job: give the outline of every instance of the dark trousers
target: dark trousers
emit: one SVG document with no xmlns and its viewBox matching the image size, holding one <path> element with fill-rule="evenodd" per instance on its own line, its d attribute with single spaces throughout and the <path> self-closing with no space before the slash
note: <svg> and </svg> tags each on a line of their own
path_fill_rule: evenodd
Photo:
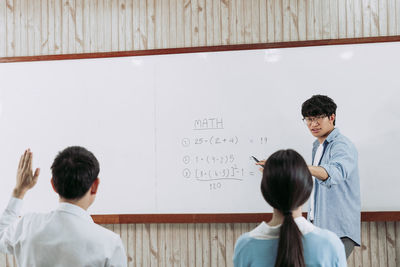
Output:
<svg viewBox="0 0 400 267">
<path fill-rule="evenodd" d="M 353 240 L 347 237 L 342 237 L 340 238 L 342 242 L 343 243 L 345 248 L 346 257 L 347 259 L 352 252 L 354 248 L 354 247 L 356 244 Z"/>
</svg>

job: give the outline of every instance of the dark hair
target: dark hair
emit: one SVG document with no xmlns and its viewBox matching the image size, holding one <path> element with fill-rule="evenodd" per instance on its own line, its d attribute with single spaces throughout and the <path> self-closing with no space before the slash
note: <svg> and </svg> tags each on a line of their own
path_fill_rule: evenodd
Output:
<svg viewBox="0 0 400 267">
<path fill-rule="evenodd" d="M 337 105 L 335 103 L 330 97 L 323 95 L 313 95 L 310 99 L 306 100 L 302 105 L 302 107 L 301 112 L 303 117 L 311 117 L 323 115 L 330 116 L 333 114 L 337 115 L 336 114 Z M 334 123 L 335 126 L 335 120 L 333 123 Z"/>
<path fill-rule="evenodd" d="M 280 150 L 272 154 L 268 159 L 263 172 L 263 176 L 261 184 L 261 190 L 265 199 L 270 205 L 284 214 L 284 220 L 280 229 L 278 250 L 275 267 L 284 267 L 288 266 L 295 267 L 301 267 L 305 266 L 302 241 L 302 235 L 294 220 L 291 212 L 306 202 L 310 195 L 313 187 L 312 177 L 306 163 L 300 154 L 293 150 L 289 149 L 287 150 Z"/>
<path fill-rule="evenodd" d="M 91 152 L 82 147 L 76 146 L 71 147 L 68 147 L 59 153 L 56 157 L 51 167 L 53 183 L 56 191 L 63 198 L 72 200 L 81 198 L 89 190 L 99 173 L 99 162 Z"/>
</svg>

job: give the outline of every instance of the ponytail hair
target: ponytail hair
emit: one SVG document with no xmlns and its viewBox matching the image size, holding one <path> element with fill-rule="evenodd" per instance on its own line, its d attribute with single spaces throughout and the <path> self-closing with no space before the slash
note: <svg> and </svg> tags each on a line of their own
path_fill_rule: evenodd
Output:
<svg viewBox="0 0 400 267">
<path fill-rule="evenodd" d="M 275 267 L 305 267 L 305 262 L 303 252 L 302 235 L 292 216 L 292 211 L 305 203 L 309 197 L 311 193 L 313 185 L 312 177 L 307 165 L 303 158 L 294 150 L 289 149 L 287 150 L 280 150 L 271 155 L 267 160 L 263 173 L 263 177 L 261 185 L 261 190 L 264 198 L 270 205 L 281 212 L 285 217 L 280 229 L 278 251 L 275 264 Z"/>
</svg>

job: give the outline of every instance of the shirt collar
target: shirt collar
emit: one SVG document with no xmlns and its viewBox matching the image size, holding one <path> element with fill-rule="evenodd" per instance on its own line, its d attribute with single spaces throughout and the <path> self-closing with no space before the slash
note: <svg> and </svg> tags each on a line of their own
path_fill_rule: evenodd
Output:
<svg viewBox="0 0 400 267">
<path fill-rule="evenodd" d="M 338 128 L 334 128 L 330 133 L 325 140 L 323 144 L 328 143 L 335 139 L 340 133 L 339 129 Z M 316 149 L 320 144 L 318 140 L 315 140 L 313 144 L 313 149 Z"/>
<path fill-rule="evenodd" d="M 327 137 L 325 141 L 329 143 L 330 142 L 337 137 L 340 133 L 338 128 L 334 128 L 332 131 Z"/>
<path fill-rule="evenodd" d="M 93 220 L 92 218 L 87 211 L 76 205 L 65 202 L 60 202 L 57 211 L 59 211 L 69 213 L 75 215 L 83 219 L 88 221 L 93 222 Z"/>
<path fill-rule="evenodd" d="M 262 223 L 250 232 L 249 235 L 254 238 L 259 239 L 263 239 L 267 240 L 271 239 L 275 239 L 279 238 L 280 228 L 281 225 L 273 226 L 269 226 L 267 223 L 263 222 Z M 308 233 L 313 231 L 315 228 L 315 226 L 305 219 L 305 218 L 301 216 L 294 219 L 301 233 L 304 235 Z"/>
</svg>

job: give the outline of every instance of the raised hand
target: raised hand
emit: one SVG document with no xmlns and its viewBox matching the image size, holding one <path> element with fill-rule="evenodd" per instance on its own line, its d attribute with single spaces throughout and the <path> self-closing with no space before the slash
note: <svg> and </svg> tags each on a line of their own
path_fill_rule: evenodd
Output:
<svg viewBox="0 0 400 267">
<path fill-rule="evenodd" d="M 21 157 L 20 160 L 18 167 L 16 181 L 16 185 L 14 189 L 13 194 L 14 197 L 22 199 L 27 191 L 33 187 L 37 182 L 40 171 L 39 167 L 36 169 L 34 173 L 33 174 L 32 165 L 32 152 L 28 148 Z"/>
</svg>

